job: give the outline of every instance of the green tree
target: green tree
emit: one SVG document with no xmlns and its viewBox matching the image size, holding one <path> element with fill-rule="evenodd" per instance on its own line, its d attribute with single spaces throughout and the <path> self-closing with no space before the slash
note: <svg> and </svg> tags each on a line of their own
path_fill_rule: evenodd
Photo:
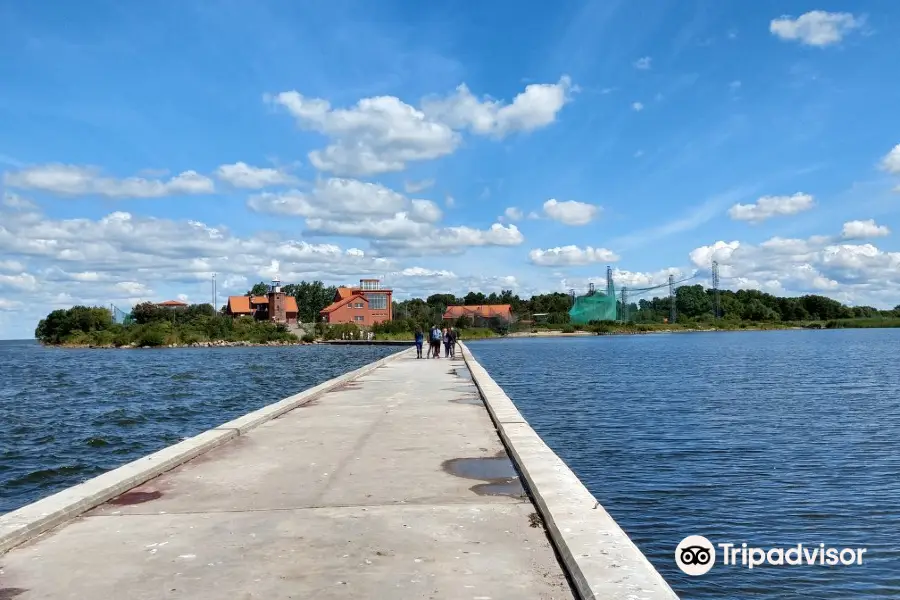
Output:
<svg viewBox="0 0 900 600">
<path fill-rule="evenodd" d="M 135 322 L 142 325 L 156 322 L 172 320 L 174 311 L 166 308 L 160 307 L 150 302 L 144 302 L 133 307 L 132 314 Z"/>
<path fill-rule="evenodd" d="M 320 280 L 310 282 L 302 281 L 298 284 L 288 284 L 283 287 L 283 291 L 288 295 L 297 299 L 300 321 L 307 323 L 318 322 L 320 311 L 332 303 L 337 292 L 336 286 L 325 286 Z"/>
<path fill-rule="evenodd" d="M 694 285 L 690 286 L 682 286 L 676 289 L 676 309 L 679 314 L 689 318 L 695 319 L 708 314 L 712 311 L 712 305 L 708 296 L 702 285 Z"/>
<path fill-rule="evenodd" d="M 261 282 L 254 284 L 251 289 L 247 291 L 246 296 L 262 296 L 268 294 L 270 286 L 264 282 Z"/>
</svg>

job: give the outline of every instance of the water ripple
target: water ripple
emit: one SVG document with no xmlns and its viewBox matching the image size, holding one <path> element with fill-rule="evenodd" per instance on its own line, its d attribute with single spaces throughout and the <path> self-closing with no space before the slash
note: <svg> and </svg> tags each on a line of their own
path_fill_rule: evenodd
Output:
<svg viewBox="0 0 900 600">
<path fill-rule="evenodd" d="M 900 597 L 900 371 L 896 363 L 900 332 L 893 330 L 800 331 L 549 339 L 514 339 L 470 343 L 470 348 L 546 442 L 562 457 L 683 598 L 843 599 Z M 683 575 L 674 562 L 674 546 L 687 535 L 704 535 L 712 540 L 761 547 L 806 545 L 868 548 L 863 565 L 833 568 L 809 566 L 742 568 L 718 566 L 702 578 Z"/>
<path fill-rule="evenodd" d="M 0 514 L 116 467 L 397 351 L 391 347 L 321 346 L 171 349 L 161 350 L 88 350 L 44 348 L 32 342 L 0 342 Z"/>
</svg>

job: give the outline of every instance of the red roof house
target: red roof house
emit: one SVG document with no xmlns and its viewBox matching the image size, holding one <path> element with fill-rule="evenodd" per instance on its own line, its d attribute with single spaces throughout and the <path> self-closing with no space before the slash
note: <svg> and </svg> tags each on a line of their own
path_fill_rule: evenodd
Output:
<svg viewBox="0 0 900 600">
<path fill-rule="evenodd" d="M 320 316 L 325 323 L 354 323 L 361 326 L 369 326 L 392 319 L 392 290 L 381 285 L 380 279 L 361 279 L 359 287 L 338 287 L 332 303 L 320 311 Z"/>
<path fill-rule="evenodd" d="M 271 320 L 295 325 L 298 321 L 298 305 L 295 297 L 285 295 L 278 286 L 273 286 L 273 290 L 266 296 L 229 296 L 225 309 L 225 313 L 236 318 L 242 316 L 250 316 L 258 320 Z M 270 304 L 276 308 L 270 311 Z M 283 314 L 280 310 L 283 306 Z"/>
</svg>

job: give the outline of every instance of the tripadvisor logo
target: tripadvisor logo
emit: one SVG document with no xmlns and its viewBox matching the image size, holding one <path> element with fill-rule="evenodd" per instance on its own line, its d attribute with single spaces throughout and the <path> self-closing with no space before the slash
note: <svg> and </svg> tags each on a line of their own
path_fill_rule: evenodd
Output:
<svg viewBox="0 0 900 600">
<path fill-rule="evenodd" d="M 675 562 L 684 573 L 693 576 L 705 575 L 715 565 L 717 556 L 716 547 L 720 548 L 721 564 L 728 566 L 740 566 L 750 569 L 763 565 L 790 566 L 839 566 L 862 565 L 866 548 L 846 548 L 828 547 L 824 544 L 809 546 L 802 544 L 786 547 L 761 548 L 748 546 L 748 544 L 720 543 L 715 545 L 703 536 L 694 535 L 684 538 L 675 549 Z"/>
<path fill-rule="evenodd" d="M 705 574 L 712 568 L 715 563 L 715 549 L 712 543 L 706 537 L 695 535 L 684 538 L 676 547 L 675 556 L 676 563 L 682 571 L 691 576 L 697 576 Z"/>
</svg>

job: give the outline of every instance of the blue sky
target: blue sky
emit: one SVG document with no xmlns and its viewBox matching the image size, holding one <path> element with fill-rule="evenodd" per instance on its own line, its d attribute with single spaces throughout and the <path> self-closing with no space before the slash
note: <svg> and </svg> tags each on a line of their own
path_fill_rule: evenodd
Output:
<svg viewBox="0 0 900 600">
<path fill-rule="evenodd" d="M 891 307 L 900 303 L 900 249 L 893 233 L 900 228 L 900 79 L 895 78 L 900 6 L 882 2 L 727 2 L 691 0 L 552 3 L 497 1 L 465 10 L 440 3 L 335 1 L 328 3 L 193 1 L 142 4 L 98 1 L 26 3 L 0 0 L 0 164 L 3 204 L 0 208 L 0 337 L 27 337 L 48 310 L 80 303 L 123 306 L 142 300 L 208 301 L 214 271 L 222 294 L 243 292 L 255 281 L 278 275 L 285 281 L 319 278 L 334 284 L 374 275 L 386 278 L 400 296 L 512 288 L 521 294 L 583 288 L 613 266 L 618 284 L 638 288 L 664 283 L 669 273 L 708 283 L 709 264 L 717 259 L 727 287 L 754 287 L 779 294 L 821 293 L 849 303 Z"/>
</svg>

